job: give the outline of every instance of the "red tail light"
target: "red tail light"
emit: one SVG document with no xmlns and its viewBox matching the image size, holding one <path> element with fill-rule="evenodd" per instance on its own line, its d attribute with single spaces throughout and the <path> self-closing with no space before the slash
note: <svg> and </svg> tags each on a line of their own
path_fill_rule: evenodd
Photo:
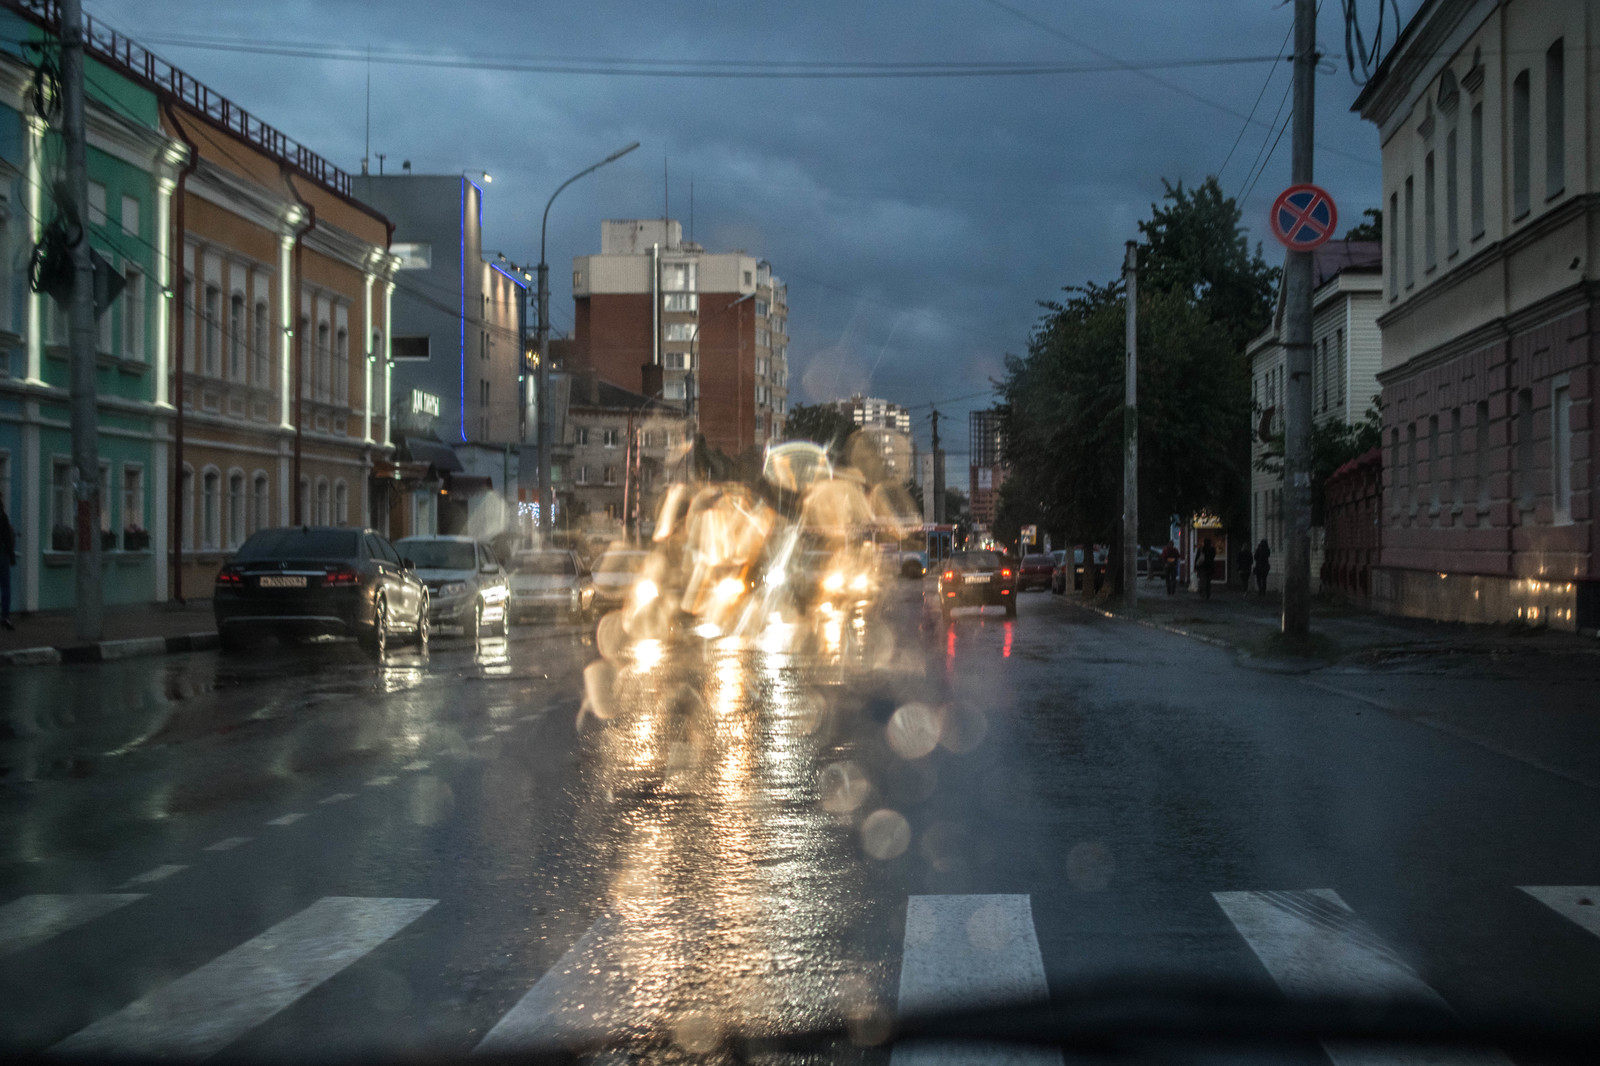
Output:
<svg viewBox="0 0 1600 1066">
<path fill-rule="evenodd" d="M 220 587 L 241 588 L 244 583 L 242 575 L 236 570 L 231 568 L 223 568 L 217 575 L 215 583 Z"/>
<path fill-rule="evenodd" d="M 943 579 L 948 581 L 953 579 L 955 575 L 953 570 L 948 570 L 943 573 Z"/>
<path fill-rule="evenodd" d="M 1008 578 L 1012 576 L 1012 570 L 1009 568 L 1003 568 L 1001 571 L 1001 576 L 1004 578 Z"/>
<path fill-rule="evenodd" d="M 324 587 L 346 587 L 358 585 L 360 581 L 360 575 L 355 571 L 347 567 L 334 567 L 328 569 L 324 582 Z"/>
</svg>

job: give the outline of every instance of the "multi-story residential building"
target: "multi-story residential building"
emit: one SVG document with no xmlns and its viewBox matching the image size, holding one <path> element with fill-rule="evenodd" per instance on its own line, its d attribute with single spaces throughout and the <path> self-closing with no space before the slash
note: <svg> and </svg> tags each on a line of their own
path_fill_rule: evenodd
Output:
<svg viewBox="0 0 1600 1066">
<path fill-rule="evenodd" d="M 164 372 L 166 235 L 163 228 L 177 166 L 184 160 L 183 146 L 161 134 L 157 93 L 93 62 L 87 76 L 88 237 L 93 249 L 127 284 L 97 319 L 96 367 L 102 593 L 108 604 L 163 598 L 167 582 L 163 546 L 169 404 Z M 51 191 L 63 176 L 60 114 L 35 111 L 35 67 L 56 39 L 53 27 L 39 12 L 0 11 L 0 161 L 0 498 L 17 532 L 19 564 L 14 575 L 14 606 L 20 611 L 69 607 L 74 602 L 75 478 L 69 422 L 67 306 L 29 288 L 28 265 L 33 246 L 63 214 Z"/>
<path fill-rule="evenodd" d="M 1382 371 L 1385 529 L 1371 594 L 1377 607 L 1405 614 L 1482 621 L 1528 621 L 1567 628 L 1600 627 L 1600 576 L 1595 539 L 1595 471 L 1600 434 L 1592 433 L 1600 296 L 1596 265 L 1600 260 L 1600 53 L 1596 53 L 1597 14 L 1590 0 L 1426 0 L 1353 106 L 1379 128 L 1386 216 Z"/>
<path fill-rule="evenodd" d="M 684 241 L 677 220 L 605 220 L 600 254 L 574 257 L 574 344 L 571 370 L 594 370 L 604 380 L 685 406 L 708 446 L 731 456 L 781 437 L 787 406 L 787 289 L 766 261 L 742 252 L 708 253 L 698 244 Z"/>
<path fill-rule="evenodd" d="M 851 417 L 856 426 L 880 426 L 909 434 L 911 430 L 911 414 L 909 409 L 882 399 L 855 394 L 846 400 L 835 400 L 832 406 Z"/>
<path fill-rule="evenodd" d="M 1333 241 L 1313 252 L 1313 337 L 1312 414 L 1315 425 L 1333 421 L 1354 424 L 1362 421 L 1377 399 L 1381 336 L 1376 322 L 1382 308 L 1381 243 L 1374 241 Z M 1266 540 L 1275 559 L 1284 558 L 1286 528 L 1282 506 L 1283 474 L 1259 469 L 1259 460 L 1266 456 L 1271 438 L 1282 433 L 1286 375 L 1283 296 L 1282 291 L 1271 326 L 1247 346 L 1246 355 L 1251 371 L 1256 423 L 1253 436 L 1250 545 Z M 1312 573 L 1320 571 L 1322 544 L 1320 527 L 1312 528 Z M 1269 588 L 1281 588 L 1283 566 L 1269 569 Z"/>
<path fill-rule="evenodd" d="M 566 398 L 559 442 L 553 450 L 552 481 L 556 491 L 558 512 L 567 515 L 566 527 L 595 539 L 612 540 L 623 536 L 625 518 L 635 519 L 633 533 L 651 534 L 664 488 L 688 476 L 689 422 L 680 406 L 608 383 L 593 371 L 562 374 L 562 388 L 551 391 Z"/>
<path fill-rule="evenodd" d="M 528 279 L 499 254 L 486 255 L 482 225 L 484 186 L 467 174 L 403 175 L 358 175 L 352 181 L 357 197 L 381 209 L 394 225 L 392 249 L 399 259 L 393 299 L 393 408 L 397 444 L 403 457 L 421 462 L 432 456 L 442 489 L 414 496 L 418 528 L 487 536 L 516 511 L 520 478 L 537 477 L 536 454 L 532 444 L 523 463 L 524 441 L 533 436 L 529 410 L 532 388 L 522 348 Z M 428 442 L 448 444 L 457 459 L 444 459 Z"/>
<path fill-rule="evenodd" d="M 1004 460 L 1004 437 L 1000 411 L 993 409 L 970 411 L 969 416 L 969 507 L 974 527 L 984 531 L 992 529 L 1000 490 L 1006 475 Z"/>
</svg>

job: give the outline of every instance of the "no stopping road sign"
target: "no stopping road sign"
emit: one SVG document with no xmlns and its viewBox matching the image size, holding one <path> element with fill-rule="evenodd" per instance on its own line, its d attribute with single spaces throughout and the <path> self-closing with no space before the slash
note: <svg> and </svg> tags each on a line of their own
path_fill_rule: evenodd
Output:
<svg viewBox="0 0 1600 1066">
<path fill-rule="evenodd" d="M 1275 237 L 1288 248 L 1295 251 L 1309 251 L 1321 245 L 1332 237 L 1337 224 L 1337 209 L 1331 196 L 1320 187 L 1312 184 L 1299 184 L 1284 190 L 1275 200 L 1270 211 L 1270 227 Z"/>
</svg>

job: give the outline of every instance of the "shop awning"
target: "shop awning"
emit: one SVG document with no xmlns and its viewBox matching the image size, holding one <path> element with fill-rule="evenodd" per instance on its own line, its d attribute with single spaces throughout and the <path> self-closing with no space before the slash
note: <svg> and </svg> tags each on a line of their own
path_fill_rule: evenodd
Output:
<svg viewBox="0 0 1600 1066">
<path fill-rule="evenodd" d="M 404 442 L 407 451 L 413 460 L 427 463 L 440 473 L 461 472 L 465 469 L 451 448 L 439 442 L 407 437 Z"/>
</svg>

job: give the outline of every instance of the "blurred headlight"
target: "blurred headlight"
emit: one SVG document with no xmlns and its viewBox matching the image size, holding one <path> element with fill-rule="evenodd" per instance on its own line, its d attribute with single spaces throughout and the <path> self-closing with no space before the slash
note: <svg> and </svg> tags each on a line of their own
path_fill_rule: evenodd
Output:
<svg viewBox="0 0 1600 1066">
<path fill-rule="evenodd" d="M 653 580 L 646 578 L 641 580 L 635 585 L 634 594 L 636 603 L 642 605 L 651 602 L 659 596 L 659 589 Z"/>
<path fill-rule="evenodd" d="M 462 582 L 450 582 L 441 585 L 438 591 L 438 595 L 442 598 L 446 598 L 463 594 L 467 589 L 466 583 Z"/>
<path fill-rule="evenodd" d="M 845 580 L 842 574 L 836 573 L 832 573 L 827 576 L 823 583 L 823 588 L 830 593 L 836 593 L 843 590 L 845 584 Z"/>
<path fill-rule="evenodd" d="M 717 599 L 725 601 L 735 600 L 745 592 L 745 583 L 737 577 L 727 577 L 718 582 L 714 590 L 714 594 Z"/>
<path fill-rule="evenodd" d="M 864 591 L 868 589 L 869 585 L 869 580 L 865 574 L 859 574 L 851 580 L 851 588 L 856 591 Z"/>
</svg>

